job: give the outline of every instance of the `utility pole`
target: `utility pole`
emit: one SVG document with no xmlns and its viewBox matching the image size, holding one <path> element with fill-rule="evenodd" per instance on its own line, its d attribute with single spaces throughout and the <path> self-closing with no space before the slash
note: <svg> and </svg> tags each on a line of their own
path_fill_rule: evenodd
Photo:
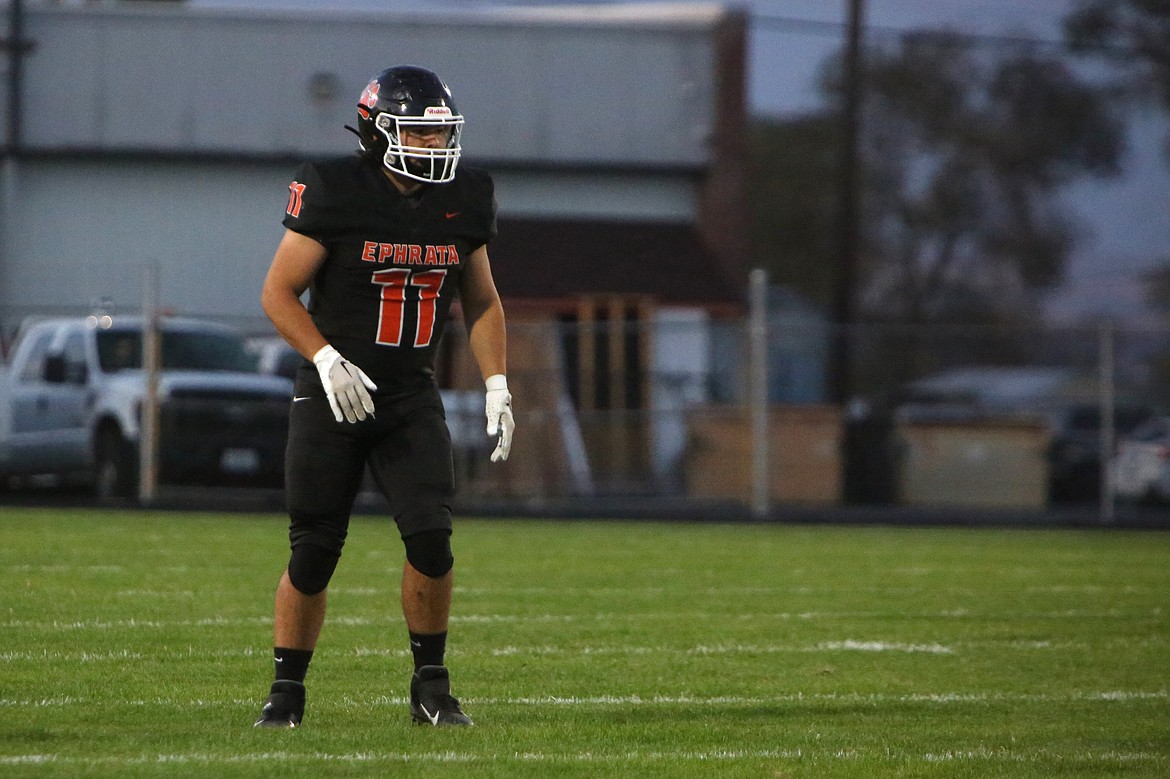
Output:
<svg viewBox="0 0 1170 779">
<path fill-rule="evenodd" d="M 21 119 L 22 115 L 23 59 L 32 49 L 31 42 L 24 40 L 23 32 L 24 6 L 23 0 L 10 0 L 8 19 L 8 36 L 0 39 L 0 51 L 6 51 L 8 60 L 7 97 L 8 103 L 5 120 L 6 135 L 3 148 L 5 157 L 18 153 L 22 145 L 22 134 Z"/>
<path fill-rule="evenodd" d="M 851 346 L 860 239 L 860 210 L 859 206 L 860 170 L 859 138 L 862 91 L 862 52 L 863 0 L 846 0 L 848 7 L 847 39 L 844 55 L 844 90 L 841 119 L 841 143 L 839 164 L 837 238 L 836 254 L 839 274 L 835 291 L 835 319 L 838 325 L 832 371 L 832 393 L 836 402 L 844 407 L 852 394 L 851 359 Z"/>
<path fill-rule="evenodd" d="M 24 0 L 10 0 L 9 7 L 7 37 L 0 37 L 0 51 L 7 57 L 6 106 L 3 142 L 0 146 L 0 247 L 7 247 L 11 242 L 8 238 L 18 183 L 18 156 L 22 149 L 22 116 L 23 58 L 32 51 L 32 43 L 24 39 Z M 5 265 L 9 262 L 7 248 L 0 248 L 0 284 L 4 283 Z M 0 354 L 5 346 L 0 339 Z"/>
</svg>

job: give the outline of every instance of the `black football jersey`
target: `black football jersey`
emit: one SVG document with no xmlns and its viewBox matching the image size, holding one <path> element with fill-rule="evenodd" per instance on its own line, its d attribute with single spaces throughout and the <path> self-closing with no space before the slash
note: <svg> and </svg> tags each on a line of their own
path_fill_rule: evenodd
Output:
<svg viewBox="0 0 1170 779">
<path fill-rule="evenodd" d="M 400 394 L 432 384 L 435 353 L 466 263 L 472 251 L 488 243 L 496 235 L 496 206 L 492 179 L 487 173 L 461 166 L 450 183 L 425 185 L 418 196 L 404 197 L 377 167 L 356 155 L 302 165 L 291 184 L 283 226 L 312 238 L 327 247 L 327 257 L 311 284 L 308 309 L 321 334 L 348 360 L 363 370 L 378 386 L 378 394 Z"/>
</svg>

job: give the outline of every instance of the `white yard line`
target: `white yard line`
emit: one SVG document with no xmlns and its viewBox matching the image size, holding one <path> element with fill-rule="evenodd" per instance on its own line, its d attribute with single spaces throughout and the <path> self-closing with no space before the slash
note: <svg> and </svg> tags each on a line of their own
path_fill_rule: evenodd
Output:
<svg viewBox="0 0 1170 779">
<path fill-rule="evenodd" d="M 678 612 L 633 612 L 623 611 L 586 614 L 556 613 L 513 614 L 490 613 L 480 614 L 452 614 L 451 623 L 480 624 L 515 624 L 617 622 L 645 623 L 650 621 L 693 622 L 729 619 L 727 613 L 694 611 Z M 132 619 L 43 620 L 13 619 L 0 622 L 0 630 L 66 630 L 139 628 L 162 629 L 181 627 L 221 627 L 270 625 L 273 618 L 267 614 L 250 617 L 208 617 L 194 620 Z M 962 609 L 898 614 L 903 619 L 948 619 L 1018 621 L 1081 619 L 1110 619 L 1141 620 L 1163 617 L 1162 608 L 1128 611 L 1117 609 L 1094 611 L 1075 609 L 1044 612 L 1014 612 L 1006 614 L 980 613 Z M 801 612 L 764 612 L 738 613 L 731 616 L 737 621 L 761 621 L 877 619 L 888 619 L 891 613 L 883 611 L 839 612 L 823 611 Z M 337 625 L 362 626 L 396 624 L 402 620 L 394 614 L 374 617 L 341 614 L 329 617 L 329 624 Z"/>
<path fill-rule="evenodd" d="M 923 704 L 944 706 L 995 703 L 1037 703 L 1041 704 L 1159 702 L 1170 699 L 1170 691 L 1162 690 L 1110 690 L 1077 692 L 1065 694 L 1039 694 L 998 692 L 889 694 L 881 693 L 795 693 L 764 696 L 629 695 L 611 696 L 544 696 L 503 698 L 469 696 L 462 699 L 469 705 L 482 706 L 637 707 L 676 706 L 714 707 L 754 705 L 761 706 L 807 703 L 874 704 Z M 29 699 L 0 698 L 0 709 L 72 707 L 97 704 L 173 708 L 193 708 L 252 705 L 255 701 L 243 698 L 223 699 L 182 699 L 167 697 L 128 700 L 92 699 L 76 696 L 62 696 L 57 698 Z M 360 711 L 373 706 L 402 706 L 408 702 L 405 697 L 378 695 L 366 697 L 340 696 L 330 704 Z"/>
<path fill-rule="evenodd" d="M 60 661 L 83 663 L 106 661 L 120 661 L 145 658 L 144 654 L 126 649 L 103 652 L 73 651 L 24 651 L 0 652 L 0 662 L 51 660 L 55 662 Z"/>
<path fill-rule="evenodd" d="M 849 638 L 804 645 L 790 644 L 750 644 L 736 643 L 669 646 L 665 645 L 592 645 L 572 647 L 544 645 L 526 646 L 469 646 L 460 648 L 459 653 L 463 657 L 636 656 L 715 656 L 853 652 L 952 655 L 970 651 L 981 652 L 992 646 L 1024 652 L 1051 652 L 1090 647 L 1088 642 L 1067 642 L 1000 640 L 966 642 L 944 645 L 934 642 L 893 642 L 869 639 Z M 129 659 L 191 657 L 241 658 L 268 657 L 269 647 L 258 644 L 203 650 L 189 646 L 169 647 L 143 652 L 126 648 L 101 652 L 62 650 L 17 650 L 0 652 L 0 663 L 37 662 L 45 661 L 86 663 Z M 322 651 L 322 656 L 391 657 L 407 657 L 411 653 L 404 646 L 363 646 Z M 1124 643 L 1128 648 L 1136 645 L 1153 646 L 1165 644 L 1164 639 L 1155 636 L 1145 640 L 1128 639 Z M 1117 641 L 1107 641 L 1096 646 L 1106 646 Z"/>
<path fill-rule="evenodd" d="M 541 655 L 642 655 L 665 654 L 703 655 L 803 653 L 846 651 L 951 654 L 956 650 L 936 643 L 920 644 L 847 639 L 840 641 L 821 642 L 815 645 L 737 644 L 700 645 L 690 647 L 646 646 L 632 646 L 628 645 L 569 648 L 548 646 L 525 647 L 509 646 L 489 649 L 491 656 Z"/>
<path fill-rule="evenodd" d="M 1003 749 L 963 751 L 909 755 L 883 750 L 879 753 L 868 753 L 855 749 L 826 752 L 798 749 L 681 750 L 622 751 L 475 753 L 452 750 L 437 752 L 393 752 L 309 753 L 265 752 L 253 754 L 201 752 L 142 755 L 130 757 L 100 756 L 75 757 L 48 753 L 0 756 L 0 766 L 35 765 L 49 764 L 65 766 L 92 767 L 188 764 L 206 765 L 347 763 L 364 764 L 555 763 L 606 763 L 687 762 L 710 763 L 750 760 L 800 760 L 807 759 L 845 761 L 875 759 L 881 762 L 908 762 L 935 763 L 951 761 L 986 763 L 1024 763 L 1051 765 L 1067 762 L 1138 763 L 1164 764 L 1169 760 L 1164 753 L 1078 750 L 1059 753 L 1047 750 L 1030 752 Z"/>
<path fill-rule="evenodd" d="M 845 652 L 881 652 L 937 654 L 955 654 L 955 648 L 934 643 L 909 643 L 847 639 L 810 645 L 732 644 L 684 646 L 588 646 L 571 648 L 548 646 L 513 646 L 461 649 L 460 654 L 465 657 L 482 656 L 502 657 L 523 656 L 639 656 L 665 655 L 678 656 L 716 656 L 748 654 L 826 653 Z M 13 662 L 63 661 L 84 663 L 108 660 L 141 659 L 148 654 L 125 649 L 98 653 L 66 650 L 43 650 L 0 652 L 0 663 Z M 190 647 L 162 649 L 149 653 L 150 657 L 255 657 L 267 653 L 268 649 L 258 646 L 244 647 L 197 652 Z M 323 656 L 342 654 L 360 657 L 404 657 L 410 655 L 406 647 L 358 647 L 337 652 L 325 652 Z M 1024 650 L 1034 648 L 1024 645 L 1016 648 Z"/>
</svg>

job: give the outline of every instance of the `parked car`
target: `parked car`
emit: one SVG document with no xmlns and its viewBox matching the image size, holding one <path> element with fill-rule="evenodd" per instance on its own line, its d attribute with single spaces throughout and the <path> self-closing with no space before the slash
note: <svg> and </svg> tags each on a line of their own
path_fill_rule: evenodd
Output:
<svg viewBox="0 0 1170 779">
<path fill-rule="evenodd" d="M 102 497 L 131 496 L 137 483 L 141 417 L 148 381 L 143 366 L 143 318 L 104 315 L 100 316 L 31 320 L 22 326 L 10 361 L 0 373 L 0 481 L 45 475 L 61 478 L 78 474 Z M 242 336 L 227 325 L 194 319 L 166 318 L 161 322 L 161 370 L 158 378 L 159 426 L 159 476 L 162 483 L 255 486 L 281 486 L 283 479 L 283 456 L 292 383 L 286 378 L 255 373 L 255 361 L 246 353 Z"/>
<path fill-rule="evenodd" d="M 1120 500 L 1134 502 L 1170 503 L 1170 417 L 1162 416 L 1147 421 L 1119 440 L 1111 465 L 1116 497 Z"/>
<path fill-rule="evenodd" d="M 249 353 L 255 356 L 257 372 L 279 376 L 294 380 L 298 368 L 308 362 L 282 338 L 276 337 L 251 339 L 245 344 Z"/>
<path fill-rule="evenodd" d="M 1065 503 L 1090 502 L 1099 499 L 1101 486 L 1101 413 L 1097 403 L 1084 402 L 1070 405 L 1052 417 L 1052 434 L 1048 453 L 1049 471 L 1049 493 L 1051 501 Z M 1153 407 L 1138 403 L 1119 403 L 1114 407 L 1113 426 L 1115 440 L 1129 435 L 1143 423 L 1158 416 Z"/>
</svg>

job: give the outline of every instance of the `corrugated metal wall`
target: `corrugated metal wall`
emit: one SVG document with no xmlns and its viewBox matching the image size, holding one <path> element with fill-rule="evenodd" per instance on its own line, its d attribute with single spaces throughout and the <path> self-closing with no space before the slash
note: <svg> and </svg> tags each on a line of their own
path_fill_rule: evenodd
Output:
<svg viewBox="0 0 1170 779">
<path fill-rule="evenodd" d="M 466 160 L 485 165 L 497 178 L 501 214 L 693 222 L 703 167 L 709 163 L 708 133 L 714 121 L 714 32 L 722 13 L 716 6 L 698 6 L 680 16 L 616 20 L 533 15 L 328 13 L 222 10 L 147 5 L 27 6 L 24 35 L 36 46 L 24 61 L 23 149 L 0 168 L 0 329 L 10 330 L 25 314 L 77 310 L 104 296 L 124 310 L 140 306 L 143 269 L 151 262 L 160 267 L 162 304 L 180 312 L 261 321 L 258 290 L 279 236 L 287 183 L 299 158 L 344 153 L 357 146 L 341 125 L 353 122 L 355 99 L 370 76 L 390 65 L 408 62 L 430 66 L 447 79 L 468 122 L 464 137 Z"/>
<path fill-rule="evenodd" d="M 25 143 L 34 149 L 85 148 L 273 154 L 330 153 L 339 146 L 340 123 L 352 120 L 354 103 L 370 76 L 393 64 L 415 63 L 433 69 L 447 80 L 463 113 L 472 119 L 464 136 L 470 156 L 530 163 L 635 163 L 699 167 L 708 159 L 715 15 L 700 23 L 687 16 L 678 21 L 593 23 L 507 15 L 441 15 L 208 10 L 138 5 L 83 8 L 33 8 L 27 14 L 27 35 L 36 45 L 25 65 Z"/>
</svg>

